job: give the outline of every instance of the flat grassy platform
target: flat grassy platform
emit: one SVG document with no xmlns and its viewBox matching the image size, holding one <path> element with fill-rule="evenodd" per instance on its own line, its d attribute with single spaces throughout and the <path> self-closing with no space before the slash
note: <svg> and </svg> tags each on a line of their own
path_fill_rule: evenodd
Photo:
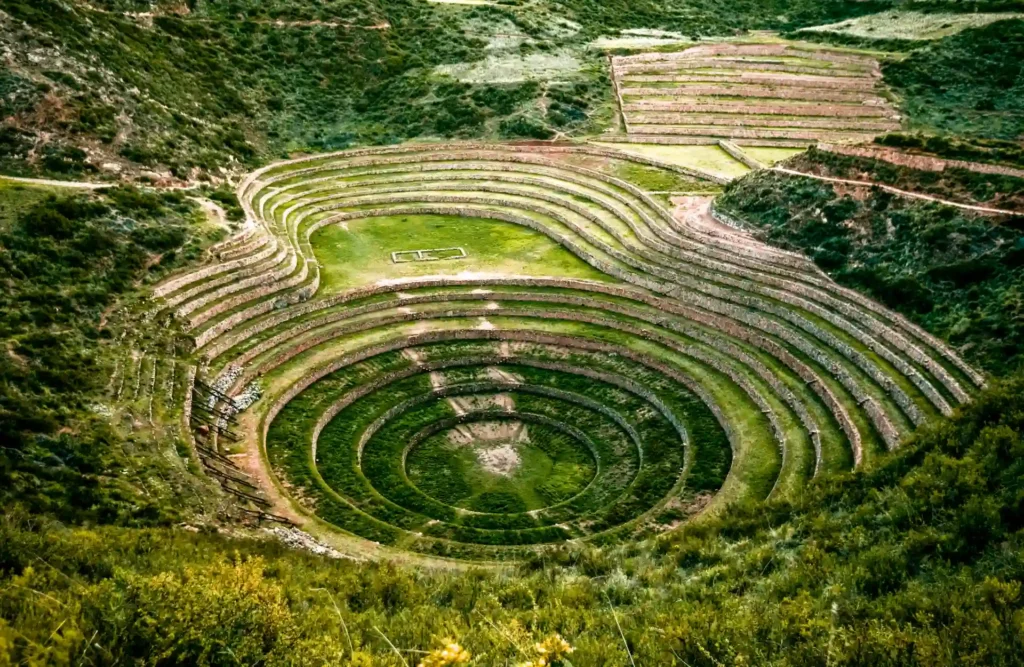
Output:
<svg viewBox="0 0 1024 667">
<path fill-rule="evenodd" d="M 328 294 L 381 282 L 426 276 L 471 274 L 549 276 L 611 281 L 609 276 L 594 269 L 541 233 L 506 222 L 468 217 L 433 215 L 403 216 L 369 218 L 326 227 L 313 235 L 311 239 L 315 254 L 322 265 L 321 293 Z M 428 261 L 392 262 L 392 251 L 461 247 L 467 252 L 465 258 Z"/>
<path fill-rule="evenodd" d="M 728 154 L 717 145 L 665 145 L 634 143 L 608 143 L 594 142 L 597 145 L 651 158 L 670 164 L 693 168 L 708 173 L 729 178 L 735 178 L 743 175 L 750 171 L 748 167 Z"/>
</svg>

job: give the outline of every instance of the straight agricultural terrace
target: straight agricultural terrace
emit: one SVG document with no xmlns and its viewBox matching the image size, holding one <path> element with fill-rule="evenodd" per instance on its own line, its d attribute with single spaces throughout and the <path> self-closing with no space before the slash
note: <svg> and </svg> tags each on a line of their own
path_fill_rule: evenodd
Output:
<svg viewBox="0 0 1024 667">
<path fill-rule="evenodd" d="M 876 135 L 899 128 L 899 115 L 881 93 L 879 63 L 869 56 L 803 45 L 779 43 L 775 44 L 721 44 L 703 45 L 672 53 L 647 53 L 612 58 L 612 68 L 628 137 L 621 140 L 660 144 L 700 144 L 732 139 L 748 145 L 802 146 L 819 141 L 841 142 L 870 140 Z"/>
</svg>

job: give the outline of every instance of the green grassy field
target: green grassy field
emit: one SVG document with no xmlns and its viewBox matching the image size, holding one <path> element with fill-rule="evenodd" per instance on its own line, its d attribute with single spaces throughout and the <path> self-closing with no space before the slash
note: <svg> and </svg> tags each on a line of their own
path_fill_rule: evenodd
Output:
<svg viewBox="0 0 1024 667">
<path fill-rule="evenodd" d="M 663 169 L 655 168 L 631 162 L 623 161 L 617 163 L 614 172 L 617 177 L 632 183 L 650 192 L 689 192 L 693 191 L 704 192 L 716 190 L 716 186 L 707 182 L 699 182 L 680 174 Z"/>
<path fill-rule="evenodd" d="M 524 436 L 513 441 L 491 440 L 463 443 L 450 433 L 441 433 L 425 441 L 410 453 L 407 465 L 410 481 L 427 494 L 455 507 L 488 512 L 533 511 L 567 499 L 583 490 L 593 477 L 595 466 L 590 457 L 570 440 L 558 432 L 540 425 L 528 425 L 523 432 Z M 496 469 L 488 455 L 496 451 L 515 454 L 504 468 Z"/>
<path fill-rule="evenodd" d="M 322 263 L 321 293 L 328 294 L 385 281 L 412 278 L 420 276 L 469 274 L 551 276 L 608 281 L 608 276 L 594 269 L 539 232 L 505 222 L 458 216 L 423 215 L 382 217 L 348 222 L 347 227 L 332 225 L 318 231 L 311 239 L 317 259 Z M 435 261 L 417 261 L 393 263 L 391 252 L 461 246 L 466 252 L 466 258 Z"/>
<path fill-rule="evenodd" d="M 773 165 L 800 153 L 806 149 L 800 148 L 771 147 L 741 146 L 743 152 L 763 163 L 769 165 Z"/>
<path fill-rule="evenodd" d="M 732 157 L 716 145 L 670 145 L 614 143 L 610 144 L 594 142 L 599 145 L 656 159 L 664 163 L 692 168 L 718 176 L 732 178 L 741 176 L 750 171 L 748 167 Z"/>
</svg>

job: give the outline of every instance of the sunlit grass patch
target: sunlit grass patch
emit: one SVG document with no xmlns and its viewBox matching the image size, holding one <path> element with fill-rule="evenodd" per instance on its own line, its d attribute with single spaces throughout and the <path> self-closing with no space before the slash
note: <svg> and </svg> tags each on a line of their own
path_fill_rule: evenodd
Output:
<svg viewBox="0 0 1024 667">
<path fill-rule="evenodd" d="M 608 281 L 608 275 L 599 272 L 539 232 L 505 222 L 458 216 L 423 215 L 419 216 L 392 216 L 350 221 L 343 225 L 331 225 L 317 232 L 311 239 L 317 258 L 322 264 L 321 292 L 330 293 L 383 281 L 430 275 L 486 274 L 494 276 L 508 275 L 559 276 Z M 434 261 L 394 263 L 391 252 L 445 247 L 462 247 L 466 253 L 465 258 Z"/>
<path fill-rule="evenodd" d="M 734 158 L 716 145 L 665 145 L 634 143 L 610 143 L 594 142 L 599 145 L 656 159 L 669 164 L 678 165 L 729 178 L 739 177 L 750 171 L 749 167 Z"/>
<path fill-rule="evenodd" d="M 744 146 L 740 144 L 742 151 L 759 161 L 768 165 L 773 165 L 797 154 L 804 152 L 805 148 L 799 148 L 760 146 Z"/>
</svg>

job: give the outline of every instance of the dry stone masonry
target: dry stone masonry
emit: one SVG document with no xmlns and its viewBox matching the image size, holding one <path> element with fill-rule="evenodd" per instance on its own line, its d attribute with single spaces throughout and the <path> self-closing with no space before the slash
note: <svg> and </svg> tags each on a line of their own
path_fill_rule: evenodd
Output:
<svg viewBox="0 0 1024 667">
<path fill-rule="evenodd" d="M 210 457 L 242 450 L 261 469 L 239 501 L 255 503 L 252 512 L 336 530 L 335 546 L 359 539 L 381 549 L 477 560 L 516 558 L 572 540 L 606 542 L 678 526 L 681 506 L 716 492 L 711 509 L 738 499 L 785 498 L 817 474 L 860 466 L 919 426 L 969 400 L 985 379 L 936 338 L 856 292 L 840 287 L 800 255 L 766 247 L 742 223 L 706 206 L 676 217 L 640 187 L 597 167 L 605 160 L 643 160 L 588 146 L 443 143 L 362 149 L 278 163 L 250 174 L 237 190 L 250 225 L 214 249 L 218 261 L 159 285 L 155 296 L 186 325 L 201 363 L 185 372 L 185 424 L 189 422 L 197 382 L 211 388 L 201 408 L 230 415 L 240 438 L 237 444 L 203 433 Z M 454 215 L 469 225 L 482 218 L 532 229 L 606 276 L 606 280 L 459 272 L 382 281 L 323 296 L 316 232 L 326 227 L 390 216 Z M 788 81 L 819 91 L 781 96 L 808 100 L 872 94 L 875 65 L 868 59 L 821 51 L 800 56 L 830 64 L 829 74 L 769 68 L 766 58 L 789 58 L 788 47 L 717 46 L 615 60 L 628 103 L 630 79 L 641 83 L 702 83 L 696 90 L 754 90 Z M 463 448 L 481 426 L 500 434 L 529 427 L 530 437 L 495 445 L 517 456 L 532 446 L 565 470 L 571 460 L 579 479 L 540 484 L 528 499 L 436 481 L 456 455 L 448 431 L 458 428 Z M 708 82 L 684 71 L 695 63 L 734 63 L 739 73 Z M 632 129 L 675 120 L 674 115 L 635 110 Z"/>
<path fill-rule="evenodd" d="M 899 128 L 899 117 L 882 92 L 877 61 L 867 57 L 837 52 L 828 48 L 793 44 L 722 44 L 697 46 L 675 53 L 649 53 L 612 57 L 612 72 L 627 130 L 626 135 L 613 140 L 659 144 L 705 144 L 724 139 L 737 140 L 750 145 L 805 145 L 822 141 L 838 143 L 869 140 L 877 134 Z"/>
</svg>

